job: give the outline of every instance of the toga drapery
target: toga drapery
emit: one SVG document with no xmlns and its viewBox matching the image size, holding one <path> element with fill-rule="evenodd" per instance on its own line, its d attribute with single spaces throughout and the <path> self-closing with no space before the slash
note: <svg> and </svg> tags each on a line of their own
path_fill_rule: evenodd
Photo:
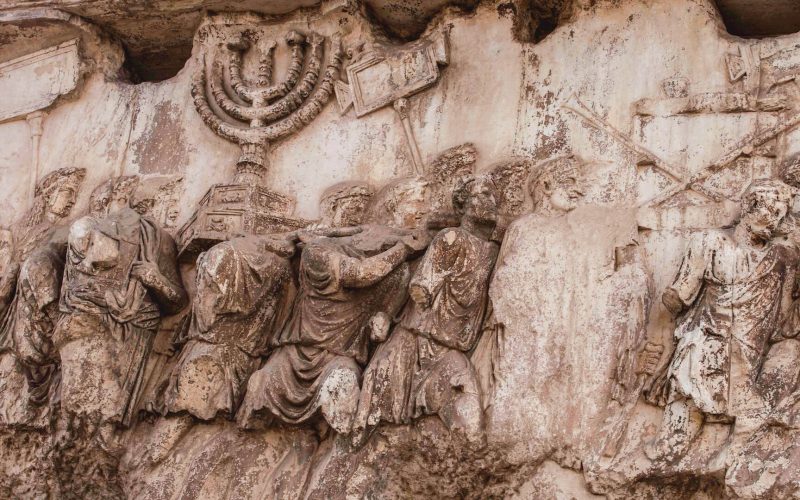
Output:
<svg viewBox="0 0 800 500">
<path fill-rule="evenodd" d="M 460 227 L 441 230 L 431 243 L 411 279 L 410 288 L 413 297 L 415 287 L 419 295 L 429 296 L 429 303 L 425 308 L 413 300 L 407 302 L 398 326 L 393 330 L 387 342 L 378 347 L 365 373 L 355 426 L 362 428 L 373 427 L 381 420 L 393 423 L 406 423 L 414 418 L 439 411 L 449 394 L 443 387 L 456 387 L 465 392 L 473 392 L 477 395 L 479 390 L 474 368 L 465 353 L 475 346 L 487 308 L 489 280 L 498 252 L 498 244 L 479 238 Z"/>
<path fill-rule="evenodd" d="M 357 267 L 369 257 L 347 239 L 326 238 L 310 243 L 302 252 L 299 269 L 300 289 L 288 323 L 272 342 L 274 350 L 263 367 L 251 376 L 245 398 L 237 418 L 242 426 L 248 427 L 255 414 L 264 414 L 292 424 L 304 422 L 312 418 L 320 407 L 320 389 L 330 374 L 337 370 L 351 371 L 359 379 L 368 355 L 369 337 L 366 327 L 371 317 L 379 311 L 394 313 L 390 309 L 393 295 L 404 292 L 408 277 L 408 265 L 404 263 L 397 266 L 376 283 L 367 287 L 351 282 L 344 269 Z M 401 251 L 391 250 L 385 253 Z"/>
<path fill-rule="evenodd" d="M 85 416 L 101 421 L 129 425 L 137 409 L 137 404 L 141 391 L 145 366 L 161 316 L 157 302 L 140 281 L 132 277 L 130 271 L 134 261 L 155 263 L 163 275 L 174 283 L 180 283 L 176 265 L 174 240 L 152 221 L 141 217 L 131 209 L 124 209 L 103 219 L 85 217 L 77 221 L 71 228 L 60 304 L 61 316 L 54 332 L 54 344 L 60 353 L 62 374 L 61 401 L 62 409 L 70 414 Z M 95 264 L 89 267 L 82 264 L 89 254 Z"/>
<path fill-rule="evenodd" d="M 672 361 L 660 377 L 667 383 L 663 393 L 668 401 L 683 397 L 691 399 L 702 412 L 715 415 L 738 416 L 762 406 L 755 383 L 771 338 L 775 333 L 783 311 L 790 304 L 794 275 L 793 251 L 783 245 L 769 245 L 759 253 L 739 246 L 726 232 L 713 231 L 692 236 L 675 280 L 671 287 L 688 308 L 680 320 L 675 332 L 676 346 Z"/>
</svg>

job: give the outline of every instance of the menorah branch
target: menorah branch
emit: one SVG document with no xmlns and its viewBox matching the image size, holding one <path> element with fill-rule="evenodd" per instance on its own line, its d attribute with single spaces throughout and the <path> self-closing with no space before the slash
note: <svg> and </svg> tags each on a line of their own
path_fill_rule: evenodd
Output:
<svg viewBox="0 0 800 500">
<path fill-rule="evenodd" d="M 273 52 L 276 46 L 275 42 L 271 41 L 259 59 L 258 77 L 257 83 L 258 87 L 265 87 L 270 85 L 272 79 L 273 61 Z"/>
<path fill-rule="evenodd" d="M 234 118 L 244 121 L 250 121 L 260 119 L 260 109 L 253 107 L 243 106 L 233 101 L 227 94 L 224 88 L 223 77 L 223 69 L 221 61 L 215 61 L 212 65 L 209 86 L 211 93 L 219 107 Z"/>
<path fill-rule="evenodd" d="M 228 57 L 229 79 L 232 88 L 239 98 L 248 103 L 252 103 L 254 97 L 244 81 L 242 74 L 242 58 L 241 53 L 238 49 L 240 44 L 233 47 L 229 46 Z"/>
<path fill-rule="evenodd" d="M 292 48 L 291 60 L 285 78 L 282 82 L 268 87 L 260 91 L 262 98 L 268 101 L 280 97 L 285 96 L 297 83 L 300 77 L 303 67 L 304 57 L 305 37 L 296 31 L 293 31 L 286 35 L 287 44 Z"/>
<path fill-rule="evenodd" d="M 268 122 L 283 118 L 297 109 L 308 97 L 316 85 L 319 77 L 323 55 L 323 44 L 320 36 L 310 42 L 312 46 L 310 53 L 310 58 L 302 79 L 292 90 L 273 104 L 261 109 L 259 117 L 263 121 Z"/>
</svg>

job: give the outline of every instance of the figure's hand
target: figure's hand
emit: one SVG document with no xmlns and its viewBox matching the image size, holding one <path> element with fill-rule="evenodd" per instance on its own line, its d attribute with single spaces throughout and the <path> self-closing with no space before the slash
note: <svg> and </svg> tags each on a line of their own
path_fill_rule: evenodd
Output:
<svg viewBox="0 0 800 500">
<path fill-rule="evenodd" d="M 142 261 L 138 261 L 133 263 L 131 271 L 131 276 L 144 284 L 145 286 L 150 287 L 158 286 L 163 280 L 163 276 L 158 268 L 156 264 Z"/>
<path fill-rule="evenodd" d="M 675 289 L 671 288 L 667 288 L 663 294 L 662 301 L 665 306 L 673 315 L 677 315 L 684 310 L 685 306 L 678 293 Z"/>
<path fill-rule="evenodd" d="M 294 231 L 289 233 L 281 233 L 273 235 L 264 236 L 259 240 L 262 246 L 261 251 L 274 253 L 282 257 L 290 258 L 294 255 L 299 237 L 297 232 Z"/>
<path fill-rule="evenodd" d="M 368 326 L 370 333 L 370 341 L 377 343 L 383 343 L 388 337 L 391 321 L 388 315 L 384 312 L 378 312 L 370 318 Z"/>
<path fill-rule="evenodd" d="M 647 342 L 643 350 L 639 354 L 639 361 L 638 363 L 639 367 L 637 372 L 652 376 L 657 370 L 664 349 L 662 345 L 657 343 Z"/>
<path fill-rule="evenodd" d="M 303 244 L 307 244 L 312 241 L 320 238 L 320 236 L 315 230 L 301 229 L 296 232 L 296 238 L 297 242 Z"/>
<path fill-rule="evenodd" d="M 432 238 L 429 232 L 425 230 L 417 230 L 408 235 L 402 237 L 400 241 L 402 242 L 411 253 L 416 253 L 425 250 L 431 242 Z"/>
<path fill-rule="evenodd" d="M 411 285 L 409 288 L 409 294 L 412 300 L 417 304 L 423 309 L 428 309 L 432 302 L 432 298 L 428 290 L 423 287 L 416 285 Z"/>
</svg>

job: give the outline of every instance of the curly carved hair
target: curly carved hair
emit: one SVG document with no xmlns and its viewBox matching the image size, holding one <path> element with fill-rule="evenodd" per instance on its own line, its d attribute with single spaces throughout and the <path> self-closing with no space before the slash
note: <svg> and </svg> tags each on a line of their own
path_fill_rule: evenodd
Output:
<svg viewBox="0 0 800 500">
<path fill-rule="evenodd" d="M 95 188 L 90 197 L 90 207 L 94 208 L 99 207 L 105 210 L 110 205 L 111 201 L 125 199 L 131 204 L 133 200 L 134 193 L 139 183 L 139 177 L 135 175 L 114 177 L 104 182 Z M 108 197 L 103 200 L 104 195 Z"/>
<path fill-rule="evenodd" d="M 573 176 L 579 176 L 582 163 L 575 155 L 568 155 L 553 158 L 539 163 L 534 167 L 528 181 L 528 190 L 533 201 L 533 206 L 538 207 L 541 203 L 543 198 L 542 193 L 542 189 L 548 184 L 552 185 L 557 184 Z"/>
<path fill-rule="evenodd" d="M 781 177 L 785 183 L 795 188 L 800 188 L 800 154 L 796 154 L 788 159 L 781 167 Z"/>
<path fill-rule="evenodd" d="M 484 182 L 489 184 L 495 192 L 495 196 L 497 196 L 496 192 L 497 190 L 493 177 L 488 174 L 482 175 L 465 175 L 457 179 L 453 192 L 452 199 L 452 204 L 456 214 L 463 215 L 466 208 L 466 203 L 470 196 L 470 187 L 474 184 L 480 182 Z"/>
<path fill-rule="evenodd" d="M 797 189 L 782 181 L 777 179 L 757 179 L 750 184 L 742 197 L 742 214 L 758 200 L 768 196 L 772 198 L 779 203 L 787 205 L 787 210 L 791 209 L 792 203 L 797 192 Z"/>
<path fill-rule="evenodd" d="M 403 177 L 392 181 L 381 188 L 374 196 L 368 212 L 368 220 L 373 223 L 380 224 L 391 224 L 393 220 L 393 214 L 400 202 L 402 200 L 417 189 L 421 187 L 427 188 L 430 184 L 429 180 L 423 177 L 417 176 Z"/>
<path fill-rule="evenodd" d="M 439 154 L 428 169 L 433 180 L 441 181 L 447 179 L 451 176 L 466 171 L 472 172 L 475 163 L 477 159 L 477 151 L 475 147 L 472 143 L 465 143 L 448 149 Z"/>
<path fill-rule="evenodd" d="M 63 187 L 70 187 L 76 191 L 79 189 L 86 175 L 86 168 L 66 167 L 54 171 L 43 177 L 35 187 L 34 196 L 34 202 L 24 224 L 28 227 L 32 227 L 42 222 L 47 211 L 48 201 L 53 194 Z"/>
<path fill-rule="evenodd" d="M 366 199 L 365 206 L 373 196 L 374 192 L 372 188 L 368 183 L 359 181 L 345 181 L 336 184 L 326 189 L 323 193 L 320 199 L 320 215 L 324 218 L 332 217 L 337 203 L 340 200 L 351 197 L 362 197 Z"/>
</svg>

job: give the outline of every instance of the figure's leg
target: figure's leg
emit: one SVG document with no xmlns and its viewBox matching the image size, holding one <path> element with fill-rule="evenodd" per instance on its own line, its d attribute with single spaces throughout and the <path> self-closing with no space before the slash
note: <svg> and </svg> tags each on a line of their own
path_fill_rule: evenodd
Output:
<svg viewBox="0 0 800 500">
<path fill-rule="evenodd" d="M 363 375 L 359 399 L 358 410 L 353 425 L 353 444 L 357 446 L 365 442 L 373 430 L 382 422 L 397 424 L 407 423 L 410 414 L 409 403 L 413 373 L 417 362 L 417 344 L 415 335 L 401 327 L 396 327 L 386 342 L 378 346 Z"/>
<path fill-rule="evenodd" d="M 348 434 L 352 431 L 353 422 L 358 406 L 360 390 L 360 370 L 352 359 L 339 357 L 334 362 L 338 365 L 331 369 L 325 377 L 320 386 L 319 395 L 319 403 L 323 416 L 330 426 L 339 434 Z"/>
<path fill-rule="evenodd" d="M 276 421 L 292 422 L 291 417 L 304 407 L 311 399 L 310 395 L 305 399 L 307 388 L 301 379 L 306 375 L 299 375 L 297 371 L 302 371 L 305 363 L 313 353 L 303 353 L 298 345 L 284 345 L 274 350 L 262 368 L 252 373 L 247 383 L 247 388 L 236 416 L 239 427 L 246 429 L 264 428 Z"/>
<path fill-rule="evenodd" d="M 797 388 L 800 381 L 800 372 L 797 368 L 800 363 L 800 340 L 792 338 L 781 341 L 772 345 L 766 355 L 757 380 L 758 392 L 763 394 L 771 410 L 778 406 Z M 779 420 L 781 415 L 776 415 Z"/>
<path fill-rule="evenodd" d="M 237 362 L 237 352 L 228 353 L 223 345 L 215 345 L 191 340 L 185 346 L 177 365 L 170 374 L 169 383 L 166 393 L 166 410 L 170 413 L 187 412 L 201 420 L 213 420 L 219 412 L 229 419 L 236 409 L 230 396 L 231 386 L 236 382 L 228 377 L 224 365 L 228 362 L 233 370 Z"/>
<path fill-rule="evenodd" d="M 422 388 L 425 392 L 425 413 L 437 413 L 449 430 L 463 439 L 472 446 L 479 448 L 483 447 L 486 441 L 483 412 L 481 404 L 480 389 L 474 367 L 464 354 L 459 351 L 451 350 L 438 361 L 431 371 Z"/>
<path fill-rule="evenodd" d="M 691 399 L 680 399 L 671 402 L 666 406 L 659 433 L 654 442 L 644 448 L 646 453 L 651 460 L 672 462 L 681 458 L 685 455 L 691 444 L 700 432 L 704 421 L 704 416 Z"/>
<path fill-rule="evenodd" d="M 271 420 L 272 398 L 280 387 L 275 381 L 279 379 L 282 367 L 277 361 L 283 350 L 277 349 L 262 368 L 254 372 L 249 378 L 243 400 L 236 414 L 237 425 L 243 429 L 255 429 L 268 425 Z"/>
<path fill-rule="evenodd" d="M 194 420 L 191 415 L 183 413 L 178 415 L 171 415 L 156 419 L 152 431 L 151 435 L 146 444 L 144 449 L 139 457 L 133 461 L 133 467 L 137 467 L 146 466 L 150 467 L 159 463 L 166 458 L 169 454 L 194 425 Z"/>
<path fill-rule="evenodd" d="M 464 384 L 456 383 L 453 389 L 454 394 L 449 404 L 444 407 L 440 413 L 443 420 L 450 430 L 459 434 L 469 443 L 477 448 L 482 448 L 486 442 L 486 437 L 484 431 L 484 420 L 478 391 L 466 390 Z"/>
</svg>

